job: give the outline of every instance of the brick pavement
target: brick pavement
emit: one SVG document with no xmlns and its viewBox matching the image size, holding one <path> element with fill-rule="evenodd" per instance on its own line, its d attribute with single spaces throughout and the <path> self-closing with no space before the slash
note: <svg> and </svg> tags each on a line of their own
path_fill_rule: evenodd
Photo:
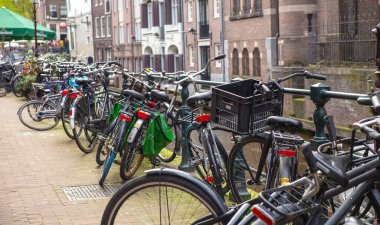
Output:
<svg viewBox="0 0 380 225">
<path fill-rule="evenodd" d="M 34 131 L 22 125 L 16 114 L 18 108 L 23 104 L 24 100 L 16 98 L 11 93 L 4 97 L 0 98 L 0 150 L 1 154 L 0 173 L 0 225 L 35 224 L 66 224 L 99 224 L 104 209 L 109 199 L 107 198 L 82 201 L 69 201 L 62 191 L 62 187 L 77 185 L 97 184 L 100 171 L 95 161 L 95 153 L 84 155 L 77 147 L 74 141 L 68 139 L 60 125 L 52 130 L 43 132 Z M 114 183 L 121 182 L 116 164 L 111 170 L 105 183 Z M 142 174 L 144 170 L 149 167 L 146 163 L 144 168 L 140 168 L 137 175 Z"/>
</svg>

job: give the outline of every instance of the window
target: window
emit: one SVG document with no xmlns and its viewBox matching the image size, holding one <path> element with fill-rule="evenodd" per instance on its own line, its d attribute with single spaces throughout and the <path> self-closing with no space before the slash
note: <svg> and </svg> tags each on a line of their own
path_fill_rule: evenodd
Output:
<svg viewBox="0 0 380 225">
<path fill-rule="evenodd" d="M 103 1 L 101 0 L 99 1 L 99 5 L 102 5 L 103 3 Z M 99 0 L 97 0 L 97 1 L 98 1 Z"/>
<path fill-rule="evenodd" d="M 55 32 L 56 32 L 56 24 L 51 24 L 49 25 L 50 29 L 51 30 Z"/>
<path fill-rule="evenodd" d="M 49 10 L 51 19 L 52 18 L 57 18 L 57 5 L 49 5 Z"/>
<path fill-rule="evenodd" d="M 64 5 L 63 4 L 60 8 L 61 19 L 62 18 L 67 18 L 67 7 Z"/>
<path fill-rule="evenodd" d="M 99 0 L 95 0 L 95 5 L 96 7 L 99 3 Z"/>
<path fill-rule="evenodd" d="M 141 39 L 141 22 L 135 22 L 135 35 L 136 41 L 140 41 Z"/>
<path fill-rule="evenodd" d="M 233 15 L 235 16 L 240 14 L 240 0 L 233 0 Z"/>
<path fill-rule="evenodd" d="M 101 36 L 104 37 L 105 36 L 106 28 L 105 30 L 106 24 L 105 18 L 103 15 L 101 18 L 101 29 L 100 27 L 101 32 Z"/>
<path fill-rule="evenodd" d="M 214 17 L 219 17 L 220 13 L 220 0 L 214 0 Z"/>
<path fill-rule="evenodd" d="M 254 13 L 257 15 L 262 15 L 262 1 L 260 0 L 254 0 Z"/>
<path fill-rule="evenodd" d="M 193 20 L 193 2 L 194 1 L 190 0 L 188 2 L 188 22 L 192 22 Z"/>
<path fill-rule="evenodd" d="M 253 52 L 253 76 L 261 77 L 261 67 L 260 63 L 261 65 L 260 58 L 260 53 L 258 49 L 259 48 L 255 48 Z"/>
<path fill-rule="evenodd" d="M 247 49 L 245 48 L 244 47 L 242 54 L 242 75 L 244 76 L 248 76 L 250 75 L 249 70 L 249 54 Z"/>
<path fill-rule="evenodd" d="M 119 30 L 119 42 L 120 44 L 124 44 L 124 26 L 121 24 L 120 23 Z"/>
<path fill-rule="evenodd" d="M 111 21 L 111 17 L 109 14 L 107 17 L 107 37 L 110 37 L 111 36 L 111 32 L 112 26 L 111 28 L 112 24 Z"/>
<path fill-rule="evenodd" d="M 117 31 L 117 26 L 114 26 L 114 31 L 113 38 L 114 36 L 113 40 L 115 41 L 115 44 L 119 44 L 118 41 L 117 36 L 118 38 Z"/>
<path fill-rule="evenodd" d="M 89 18 L 90 17 L 86 16 L 86 29 L 89 30 L 90 28 L 90 23 Z"/>
<path fill-rule="evenodd" d="M 308 33 L 311 33 L 312 31 L 312 20 L 313 14 L 307 14 L 308 24 Z"/>
<path fill-rule="evenodd" d="M 215 44 L 215 56 L 218 56 L 222 54 L 221 51 L 221 45 L 219 44 Z M 215 63 L 215 67 L 221 67 L 221 60 L 216 60 Z"/>
<path fill-rule="evenodd" d="M 128 12 L 129 4 L 129 0 L 126 0 L 125 3 L 126 6 L 125 7 Z"/>
<path fill-rule="evenodd" d="M 173 25 L 177 25 L 178 23 L 178 0 L 172 0 L 172 23 Z"/>
<path fill-rule="evenodd" d="M 148 28 L 152 28 L 153 19 L 152 10 L 152 3 L 148 3 L 150 4 L 147 4 L 147 16 Z"/>
<path fill-rule="evenodd" d="M 105 13 L 110 13 L 111 9 L 110 0 L 105 0 Z"/>
<path fill-rule="evenodd" d="M 90 36 L 87 36 L 87 44 L 90 44 Z"/>
<path fill-rule="evenodd" d="M 112 60 L 111 55 L 111 49 L 107 49 L 106 51 L 107 61 L 111 61 Z"/>
<path fill-rule="evenodd" d="M 189 64 L 190 66 L 194 66 L 194 60 L 195 62 L 194 57 L 194 50 L 193 46 L 189 46 Z"/>
<path fill-rule="evenodd" d="M 99 17 L 98 17 L 96 18 L 95 19 L 95 31 L 96 37 L 100 37 L 100 31 L 101 27 L 99 19 Z"/>
<path fill-rule="evenodd" d="M 235 75 L 239 75 L 239 57 L 238 50 L 236 48 L 233 50 L 232 63 L 232 70 L 233 68 L 232 74 Z"/>
</svg>

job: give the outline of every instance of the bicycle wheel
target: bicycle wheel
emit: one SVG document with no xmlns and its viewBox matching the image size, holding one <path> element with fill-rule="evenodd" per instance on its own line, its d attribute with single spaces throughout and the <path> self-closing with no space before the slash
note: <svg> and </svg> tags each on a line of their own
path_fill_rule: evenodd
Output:
<svg viewBox="0 0 380 225">
<path fill-rule="evenodd" d="M 168 163 L 174 160 L 176 156 L 176 152 L 178 152 L 180 147 L 180 144 L 178 136 L 179 134 L 178 129 L 179 129 L 173 120 L 172 116 L 167 117 L 167 121 L 175 137 L 175 141 L 174 139 L 168 146 L 161 150 L 158 156 L 158 159 L 163 162 Z"/>
<path fill-rule="evenodd" d="M 88 128 L 89 128 L 90 121 L 92 117 L 93 116 L 94 116 L 92 109 L 92 107 L 90 107 L 91 112 L 89 113 L 92 115 L 88 115 L 88 113 L 86 109 L 88 108 L 88 103 L 82 99 L 81 99 L 75 107 L 74 105 L 75 108 L 73 116 L 74 116 L 74 123 L 79 125 L 77 127 L 75 124 L 74 129 L 72 129 L 75 142 L 81 151 L 87 154 L 92 152 L 94 149 L 97 141 L 96 140 L 96 133 Z"/>
<path fill-rule="evenodd" d="M 107 135 L 107 137 L 105 141 L 99 141 L 98 147 L 96 153 L 96 161 L 98 165 L 103 165 L 105 158 L 111 150 L 112 148 L 113 150 L 118 152 L 117 145 L 116 147 L 116 140 L 120 139 L 119 142 L 121 142 L 123 137 L 122 136 L 125 131 L 121 134 L 122 130 L 123 129 L 125 129 L 125 124 L 122 128 L 122 121 L 118 120 L 113 130 L 108 134 L 104 134 L 102 135 Z M 117 144 L 118 146 L 120 143 Z"/>
<path fill-rule="evenodd" d="M 45 103 L 42 101 L 29 101 L 20 107 L 18 114 L 19 118 L 23 125 L 31 129 L 39 131 L 44 131 L 52 129 L 59 123 L 59 119 L 53 115 L 56 109 L 56 108 L 53 104 L 49 103 Z"/>
<path fill-rule="evenodd" d="M 75 138 L 73 132 L 72 128 L 71 130 L 70 122 L 71 106 L 72 106 L 73 100 L 68 98 L 64 104 L 64 105 L 61 112 L 61 119 L 63 128 L 66 134 L 70 139 L 74 139 Z M 81 133 L 80 131 L 79 133 Z M 79 128 L 80 130 L 80 127 Z"/>
<path fill-rule="evenodd" d="M 230 153 L 228 160 L 228 168 L 227 173 L 228 177 L 229 185 L 231 189 L 232 196 L 237 203 L 240 203 L 244 201 L 252 198 L 258 195 L 258 193 L 264 189 L 266 183 L 267 163 L 267 156 L 263 156 L 264 148 L 265 145 L 270 146 L 267 142 L 271 141 L 267 139 L 268 135 L 264 134 L 260 134 L 253 137 L 250 136 L 244 137 L 240 140 L 238 144 L 233 147 Z M 254 182 L 256 177 L 258 167 L 261 160 L 264 160 L 261 175 L 259 179 L 259 183 Z"/>
<path fill-rule="evenodd" d="M 127 180 L 131 178 L 133 176 L 140 166 L 144 158 L 141 147 L 141 143 L 145 135 L 145 127 L 143 127 L 137 134 L 134 142 L 132 143 L 127 143 L 123 151 L 122 162 L 121 160 L 120 171 L 120 175 L 123 180 Z"/>
<path fill-rule="evenodd" d="M 102 217 L 101 225 L 124 224 L 191 224 L 202 219 L 216 217 L 224 214 L 223 210 L 217 207 L 218 204 L 199 188 L 192 183 L 178 176 L 166 175 L 146 175 L 134 179 L 122 186 L 120 190 L 113 196 L 107 205 Z"/>
<path fill-rule="evenodd" d="M 107 153 L 106 159 L 104 160 L 104 164 L 102 166 L 100 175 L 99 184 L 100 185 L 102 186 L 103 185 L 106 178 L 113 163 L 115 159 L 117 153 L 113 151 L 110 151 L 108 155 Z"/>
<path fill-rule="evenodd" d="M 16 76 L 12 82 L 11 87 L 12 85 L 12 90 L 14 94 L 16 97 L 20 97 L 22 96 L 21 93 L 21 85 L 20 85 L 22 81 L 22 76 L 18 75 L 20 76 Z"/>
</svg>

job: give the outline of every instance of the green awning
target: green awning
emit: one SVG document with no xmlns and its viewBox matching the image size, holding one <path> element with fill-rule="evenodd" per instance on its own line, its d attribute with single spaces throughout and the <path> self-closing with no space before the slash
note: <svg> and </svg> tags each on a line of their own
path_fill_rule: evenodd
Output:
<svg viewBox="0 0 380 225">
<path fill-rule="evenodd" d="M 11 11 L 4 7 L 0 7 L 0 41 L 21 40 L 34 40 L 34 22 L 18 14 Z M 55 39 L 56 35 L 53 31 L 47 28 L 37 24 L 37 38 L 41 40 L 51 40 Z"/>
</svg>

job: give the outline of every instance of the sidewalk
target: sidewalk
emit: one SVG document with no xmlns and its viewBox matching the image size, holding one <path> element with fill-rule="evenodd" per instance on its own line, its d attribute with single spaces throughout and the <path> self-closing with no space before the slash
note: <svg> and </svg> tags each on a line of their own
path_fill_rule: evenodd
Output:
<svg viewBox="0 0 380 225">
<path fill-rule="evenodd" d="M 100 170 L 95 161 L 95 152 L 85 155 L 78 149 L 74 141 L 68 139 L 60 124 L 53 130 L 42 132 L 32 130 L 22 125 L 17 116 L 17 110 L 25 101 L 15 97 L 10 93 L 5 97 L 0 98 L 0 150 L 1 154 L 0 173 L 0 225 L 35 224 L 46 224 L 50 225 L 59 224 L 100 224 L 101 216 L 109 198 L 101 198 L 86 200 L 79 200 L 70 201 L 61 188 L 82 185 L 96 185 L 98 181 Z M 122 181 L 119 175 L 119 168 L 116 164 L 111 170 L 105 183 L 118 183 Z M 145 169 L 151 168 L 146 162 L 144 168 L 140 168 L 136 175 L 141 175 Z"/>
</svg>

